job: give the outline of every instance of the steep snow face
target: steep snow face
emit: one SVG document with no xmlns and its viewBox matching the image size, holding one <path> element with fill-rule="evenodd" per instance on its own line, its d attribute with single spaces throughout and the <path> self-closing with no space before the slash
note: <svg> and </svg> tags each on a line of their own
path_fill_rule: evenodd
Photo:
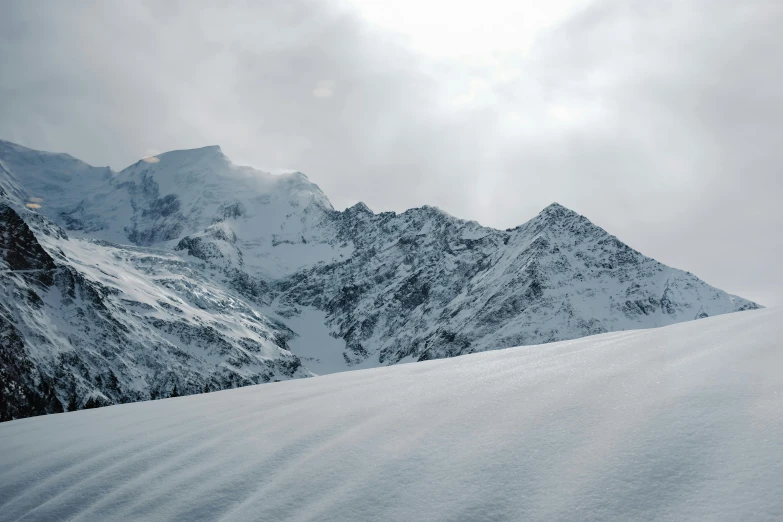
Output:
<svg viewBox="0 0 783 522">
<path fill-rule="evenodd" d="M 575 520 L 770 521 L 783 519 L 783 379 L 783 313 L 779 310 L 759 310 L 655 329 L 605 334 L 577 340 L 470 355 L 446 360 L 337 374 L 318 378 L 15 421 L 0 425 L 0 520 L 321 520 Z"/>
<path fill-rule="evenodd" d="M 22 204 L 28 204 L 35 208 L 42 207 L 53 214 L 70 210 L 78 205 L 86 195 L 105 191 L 113 174 L 109 167 L 101 168 L 93 167 L 66 154 L 58 154 L 33 150 L 0 139 L 0 190 Z"/>
<path fill-rule="evenodd" d="M 270 247 L 283 243 L 299 245 L 318 240 L 322 233 L 319 229 L 333 209 L 324 194 L 301 173 L 295 173 L 276 176 L 247 167 L 234 166 L 218 147 L 206 147 L 201 149 L 166 153 L 152 159 L 142 160 L 119 173 L 116 180 L 118 186 L 127 190 L 134 210 L 131 225 L 123 224 L 130 240 L 136 244 L 145 245 L 171 240 L 197 233 L 220 221 L 241 240 L 236 248 L 252 250 L 256 247 Z"/>
<path fill-rule="evenodd" d="M 78 407 L 90 399 L 104 405 L 170 395 L 174 387 L 184 394 L 312 375 L 285 346 L 294 332 L 258 311 L 263 304 L 264 286 L 254 288 L 247 278 L 236 281 L 219 274 L 213 277 L 172 254 L 119 246 L 87 239 L 69 239 L 64 235 L 47 235 L 37 228 L 39 237 L 53 257 L 48 255 L 28 226 L 11 207 L 0 208 L 0 253 L 7 268 L 0 273 L 0 326 L 3 391 L 0 395 L 0 420 L 59 411 L 73 399 Z"/>
<path fill-rule="evenodd" d="M 434 207 L 375 214 L 362 202 L 342 212 L 335 211 L 319 188 L 300 173 L 277 176 L 232 164 L 217 147 L 171 152 L 142 160 L 118 173 L 93 168 L 68 156 L 42 153 L 0 141 L 0 199 L 18 211 L 61 274 L 42 291 L 32 290 L 46 306 L 39 311 L 17 296 L 28 291 L 15 264 L 6 289 L 4 320 L 29 355 L 43 382 L 54 382 L 54 395 L 65 400 L 74 393 L 113 402 L 151 397 L 177 384 L 180 392 L 194 392 L 204 385 L 222 387 L 292 377 L 440 358 L 512 346 L 551 342 L 607 332 L 658 326 L 759 307 L 754 303 L 713 288 L 691 274 L 667 267 L 637 252 L 581 216 L 555 203 L 515 230 L 500 231 L 456 218 Z M 1 244 L 5 252 L 28 252 L 31 259 L 16 262 L 37 264 L 30 237 L 13 234 Z M 88 378 L 78 365 L 61 365 L 58 353 L 81 349 L 94 356 Z M 73 309 L 69 277 L 82 283 L 97 300 Z M 105 385 L 106 368 L 111 370 L 133 394 L 118 394 Z M 155 354 L 120 360 L 121 346 Z M 79 334 L 64 334 L 76 313 Z"/>
</svg>

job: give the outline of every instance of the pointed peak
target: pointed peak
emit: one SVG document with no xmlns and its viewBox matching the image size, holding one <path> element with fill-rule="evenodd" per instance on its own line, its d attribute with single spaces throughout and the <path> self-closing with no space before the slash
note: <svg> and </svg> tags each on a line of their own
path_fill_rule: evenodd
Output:
<svg viewBox="0 0 783 522">
<path fill-rule="evenodd" d="M 542 210 L 538 215 L 553 216 L 579 216 L 579 214 L 556 202 L 553 202 Z"/>
<path fill-rule="evenodd" d="M 352 206 L 346 209 L 347 211 L 373 214 L 372 210 L 364 203 L 360 201 L 361 202 L 358 202 Z"/>
<path fill-rule="evenodd" d="M 560 204 L 555 202 L 544 208 L 534 219 L 534 221 L 540 221 L 548 223 L 552 223 L 561 222 L 565 220 L 580 220 L 585 218 L 576 212 Z"/>
<path fill-rule="evenodd" d="M 520 226 L 510 229 L 506 229 L 506 232 L 529 230 L 533 229 L 540 230 L 549 228 L 554 226 L 572 229 L 588 227 L 596 227 L 588 219 L 574 211 L 556 202 L 549 205 L 539 212 L 534 218 Z"/>
</svg>

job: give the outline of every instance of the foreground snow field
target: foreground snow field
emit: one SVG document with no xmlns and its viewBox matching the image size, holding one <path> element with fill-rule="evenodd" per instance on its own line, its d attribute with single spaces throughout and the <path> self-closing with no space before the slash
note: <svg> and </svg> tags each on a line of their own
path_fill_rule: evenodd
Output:
<svg viewBox="0 0 783 522">
<path fill-rule="evenodd" d="M 0 520 L 18 520 L 400 520 L 783 520 L 783 310 L 771 309 L 732 314 L 655 329 L 612 333 L 576 340 L 243 388 L 208 394 L 18 420 L 0 425 Z"/>
</svg>

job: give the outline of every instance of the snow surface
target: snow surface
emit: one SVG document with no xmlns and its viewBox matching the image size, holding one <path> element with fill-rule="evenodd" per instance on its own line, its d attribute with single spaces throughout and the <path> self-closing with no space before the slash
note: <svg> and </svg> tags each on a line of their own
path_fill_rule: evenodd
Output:
<svg viewBox="0 0 783 522">
<path fill-rule="evenodd" d="M 611 333 L 539 346 L 508 349 L 416 364 L 364 370 L 192 396 L 11 421 L 0 425 L 0 520 L 485 520 L 783 520 L 783 309 L 769 309 L 721 316 L 655 329 Z"/>
<path fill-rule="evenodd" d="M 325 322 L 325 312 L 310 308 L 304 308 L 297 315 L 287 319 L 287 325 L 299 334 L 288 342 L 289 350 L 300 358 L 305 366 L 316 375 L 345 371 L 351 369 L 344 359 L 345 341 L 342 339 L 331 337 Z"/>
</svg>

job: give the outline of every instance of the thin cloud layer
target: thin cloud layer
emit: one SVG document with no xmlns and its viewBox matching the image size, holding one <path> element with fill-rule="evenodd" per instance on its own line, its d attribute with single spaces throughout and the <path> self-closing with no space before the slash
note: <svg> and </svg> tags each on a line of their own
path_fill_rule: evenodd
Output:
<svg viewBox="0 0 783 522">
<path fill-rule="evenodd" d="M 374 210 L 400 210 L 424 204 L 436 205 L 457 216 L 501 228 L 518 225 L 554 200 L 586 215 L 639 250 L 666 263 L 692 271 L 710 283 L 768 305 L 782 304 L 783 282 L 775 261 L 782 255 L 779 165 L 783 159 L 779 145 L 783 127 L 781 42 L 775 22 L 783 16 L 783 6 L 778 2 L 593 0 L 541 33 L 525 51 L 499 51 L 467 57 L 419 52 L 405 36 L 370 23 L 349 3 L 298 1 L 217 5 L 210 2 L 70 3 L 11 2 L 0 22 L 0 137 L 45 150 L 64 151 L 94 164 L 121 168 L 155 151 L 219 144 L 233 161 L 271 170 L 282 168 L 301 170 L 321 186 L 338 209 L 362 200 Z"/>
</svg>

